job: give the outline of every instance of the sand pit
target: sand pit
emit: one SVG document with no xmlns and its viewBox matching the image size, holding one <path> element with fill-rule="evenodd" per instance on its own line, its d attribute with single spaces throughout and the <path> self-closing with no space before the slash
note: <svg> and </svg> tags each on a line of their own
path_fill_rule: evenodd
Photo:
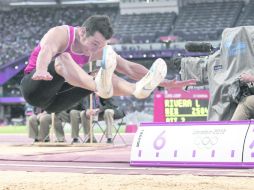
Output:
<svg viewBox="0 0 254 190">
<path fill-rule="evenodd" d="M 129 190 L 140 189 L 145 190 L 156 189 L 160 190 L 164 189 L 177 190 L 207 190 L 205 189 L 214 190 L 253 190 L 254 184 L 254 178 L 238 177 L 208 177 L 188 175 L 182 175 L 176 176 L 170 175 L 166 176 L 158 175 L 118 175 L 104 174 L 104 175 L 68 173 L 40 172 L 30 172 L 8 171 L 0 171 L 0 190 L 48 190 L 50 189 L 67 190 Z"/>
</svg>

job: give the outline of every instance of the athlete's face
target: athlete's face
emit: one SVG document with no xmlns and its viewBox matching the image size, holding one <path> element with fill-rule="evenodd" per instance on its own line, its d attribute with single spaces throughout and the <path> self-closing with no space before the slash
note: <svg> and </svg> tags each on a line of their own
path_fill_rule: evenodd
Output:
<svg viewBox="0 0 254 190">
<path fill-rule="evenodd" d="M 83 32 L 81 31 L 80 36 L 80 42 L 85 48 L 89 53 L 94 53 L 99 51 L 107 44 L 107 40 L 104 37 L 100 32 L 95 32 L 94 35 L 90 36 L 86 36 L 86 32 L 84 31 Z M 86 29 L 81 29 L 81 30 L 85 30 Z"/>
</svg>

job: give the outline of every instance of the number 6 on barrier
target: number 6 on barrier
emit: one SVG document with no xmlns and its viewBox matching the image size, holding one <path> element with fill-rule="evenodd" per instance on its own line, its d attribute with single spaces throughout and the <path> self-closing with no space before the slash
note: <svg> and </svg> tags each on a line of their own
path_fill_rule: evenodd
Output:
<svg viewBox="0 0 254 190">
<path fill-rule="evenodd" d="M 160 135 L 159 133 L 159 136 L 155 139 L 154 144 L 153 144 L 155 149 L 158 150 L 159 150 L 163 148 L 166 142 L 166 140 L 163 136 L 164 132 L 165 134 L 165 129 Z"/>
</svg>

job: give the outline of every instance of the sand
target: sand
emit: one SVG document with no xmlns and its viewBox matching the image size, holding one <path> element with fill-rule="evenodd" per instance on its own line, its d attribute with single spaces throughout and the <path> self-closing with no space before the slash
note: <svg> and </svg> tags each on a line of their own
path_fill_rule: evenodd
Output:
<svg viewBox="0 0 254 190">
<path fill-rule="evenodd" d="M 185 175 L 177 175 L 179 176 L 171 175 L 117 175 L 105 174 L 101 175 L 95 174 L 68 173 L 46 172 L 36 172 L 14 171 L 0 171 L 0 190 L 145 190 L 156 189 L 160 190 L 164 189 L 171 190 L 254 190 L 254 178 L 242 177 L 217 177 Z"/>
</svg>

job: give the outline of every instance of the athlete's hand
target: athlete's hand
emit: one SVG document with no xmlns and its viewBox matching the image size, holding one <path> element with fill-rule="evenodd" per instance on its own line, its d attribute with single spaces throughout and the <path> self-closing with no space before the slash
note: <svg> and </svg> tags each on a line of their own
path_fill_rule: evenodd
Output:
<svg viewBox="0 0 254 190">
<path fill-rule="evenodd" d="M 37 71 L 33 74 L 32 79 L 35 80 L 44 80 L 49 81 L 53 79 L 52 75 L 48 72 L 46 71 Z"/>
<path fill-rule="evenodd" d="M 186 86 L 195 86 L 197 81 L 195 79 L 191 79 L 189 80 L 181 81 L 173 80 L 168 83 L 166 87 L 167 88 L 182 88 Z"/>
</svg>

